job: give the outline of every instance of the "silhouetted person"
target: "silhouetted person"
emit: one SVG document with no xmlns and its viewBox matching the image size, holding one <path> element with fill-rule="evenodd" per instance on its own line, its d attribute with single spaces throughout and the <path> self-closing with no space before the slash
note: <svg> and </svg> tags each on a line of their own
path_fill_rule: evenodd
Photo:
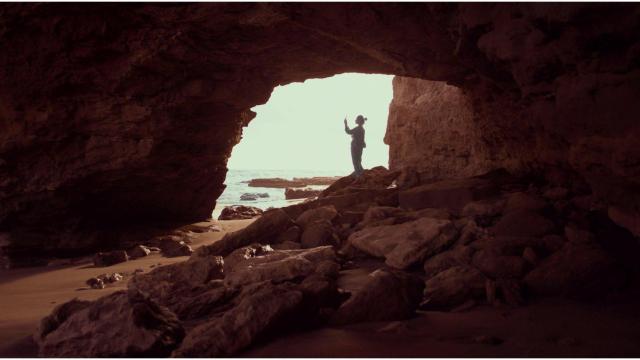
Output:
<svg viewBox="0 0 640 360">
<path fill-rule="evenodd" d="M 361 115 L 358 115 L 355 121 L 357 126 L 350 130 L 347 124 L 347 118 L 344 119 L 345 133 L 352 135 L 351 149 L 352 163 L 353 161 L 354 171 L 353 175 L 357 177 L 361 176 L 364 170 L 361 164 L 363 149 L 367 146 L 364 140 L 365 134 L 364 123 L 367 119 Z"/>
</svg>

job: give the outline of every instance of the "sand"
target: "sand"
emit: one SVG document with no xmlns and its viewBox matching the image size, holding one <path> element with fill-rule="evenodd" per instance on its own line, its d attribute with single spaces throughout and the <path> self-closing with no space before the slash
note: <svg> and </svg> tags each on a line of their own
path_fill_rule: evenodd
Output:
<svg viewBox="0 0 640 360">
<path fill-rule="evenodd" d="M 104 289 L 91 289 L 84 283 L 88 279 L 107 272 L 131 273 L 137 269 L 142 269 L 146 272 L 152 270 L 152 266 L 166 265 L 186 260 L 189 257 L 181 257 L 167 258 L 156 253 L 143 258 L 128 261 L 108 267 L 98 268 L 94 267 L 90 257 L 73 265 L 40 267 L 6 270 L 0 271 L 0 356 L 7 355 L 19 355 L 23 352 L 27 355 L 33 355 L 29 349 L 19 349 L 21 343 L 27 343 L 24 338 L 33 334 L 42 318 L 50 313 L 55 306 L 75 298 L 87 300 L 93 300 L 116 291 L 126 289 L 127 279 L 109 285 Z M 254 220 L 231 220 L 215 222 L 221 225 L 223 232 L 194 233 L 194 241 L 192 245 L 194 249 L 222 238 L 225 233 L 235 231 L 249 225 Z M 202 225 L 209 223 L 196 223 Z"/>
<path fill-rule="evenodd" d="M 640 356 L 640 309 L 637 305 L 638 294 L 628 293 L 599 303 L 587 303 L 564 299 L 544 299 L 532 302 L 521 308 L 495 308 L 484 304 L 463 312 L 420 312 L 415 318 L 406 321 L 360 324 L 334 328 L 330 327 L 281 336 L 258 343 L 238 355 L 244 357 L 461 357 L 488 356 L 492 357 L 597 356 Z M 89 278 L 107 272 L 131 272 L 139 268 L 149 271 L 151 266 L 164 265 L 186 260 L 188 257 L 166 258 L 157 254 L 105 268 L 94 268 L 89 260 L 75 265 L 18 269 L 0 272 L 0 356 L 36 356 L 38 351 L 30 338 L 41 318 L 49 314 L 54 307 L 75 297 L 88 300 L 95 299 L 126 287 L 126 279 L 101 290 L 88 289 L 84 282 Z M 217 241 L 227 232 L 234 231 L 248 225 L 252 220 L 220 221 L 224 232 L 196 234 L 193 246 L 197 247 Z M 364 268 L 343 271 L 339 283 L 342 288 L 353 290 L 359 287 L 370 270 Z M 491 344 L 493 338 L 500 339 L 501 344 Z M 478 337 L 490 340 L 483 342 Z"/>
</svg>

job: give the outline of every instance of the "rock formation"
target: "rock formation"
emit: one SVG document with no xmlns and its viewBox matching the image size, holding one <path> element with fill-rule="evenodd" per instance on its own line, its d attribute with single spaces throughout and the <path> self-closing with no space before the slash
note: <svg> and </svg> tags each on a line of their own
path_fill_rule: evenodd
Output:
<svg viewBox="0 0 640 360">
<path fill-rule="evenodd" d="M 392 157 L 392 167 L 410 165 L 432 177 L 473 175 L 499 166 L 514 170 L 542 171 L 550 165 L 579 174 L 609 206 L 612 220 L 638 233 L 639 195 L 638 149 L 639 41 L 637 35 L 638 7 L 634 4 L 378 4 L 178 4 L 171 6 L 151 4 L 4 4 L 0 10 L 0 85 L 0 230 L 10 237 L 9 254 L 15 257 L 109 245 L 131 224 L 159 222 L 191 222 L 209 217 L 223 188 L 227 159 L 243 128 L 255 115 L 248 109 L 267 100 L 274 86 L 346 72 L 383 73 L 432 81 L 397 79 L 388 136 Z M 428 115 L 413 114 L 427 105 L 435 107 Z M 419 145 L 405 130 L 427 139 Z M 408 156 L 406 148 L 417 144 L 417 156 Z M 458 103 L 456 111 L 447 107 Z"/>
</svg>

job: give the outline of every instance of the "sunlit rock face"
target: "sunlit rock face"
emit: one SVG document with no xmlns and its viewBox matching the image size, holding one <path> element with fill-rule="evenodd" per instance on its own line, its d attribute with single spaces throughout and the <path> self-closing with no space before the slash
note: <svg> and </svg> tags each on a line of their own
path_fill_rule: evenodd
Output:
<svg viewBox="0 0 640 360">
<path fill-rule="evenodd" d="M 637 211 L 640 149 L 637 145 L 640 85 L 640 45 L 637 35 L 638 5 L 517 4 L 244 4 L 10 4 L 0 6 L 0 206 L 0 233 L 9 234 L 13 254 L 89 248 L 115 241 L 104 233 L 126 229 L 129 225 L 156 222 L 190 222 L 208 217 L 224 187 L 227 160 L 233 146 L 240 140 L 241 130 L 255 115 L 248 109 L 267 101 L 273 86 L 346 72 L 382 73 L 446 82 L 459 88 L 473 112 L 463 129 L 479 132 L 468 136 L 477 152 L 444 168 L 449 174 L 505 164 L 510 168 L 537 167 L 553 164 L 579 171 L 592 186 L 628 218 Z M 431 143 L 445 144 L 444 138 Z"/>
</svg>

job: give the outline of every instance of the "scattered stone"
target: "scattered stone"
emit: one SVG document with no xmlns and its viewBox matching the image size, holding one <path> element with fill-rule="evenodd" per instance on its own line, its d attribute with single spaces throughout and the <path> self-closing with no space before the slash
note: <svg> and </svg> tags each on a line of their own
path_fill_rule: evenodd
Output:
<svg viewBox="0 0 640 360">
<path fill-rule="evenodd" d="M 413 316 L 422 298 L 424 283 L 417 277 L 401 272 L 394 272 L 386 270 L 377 270 L 370 274 L 360 290 L 355 292 L 335 313 L 330 320 L 332 324 L 340 325 L 360 322 L 402 320 Z"/>
<path fill-rule="evenodd" d="M 304 199 L 318 196 L 321 192 L 321 190 L 315 190 L 310 188 L 300 189 L 286 188 L 285 191 L 285 199 Z"/>
<path fill-rule="evenodd" d="M 307 225 L 301 237 L 300 242 L 302 248 L 310 248 L 329 245 L 338 246 L 339 240 L 335 234 L 331 223 L 327 220 L 319 220 Z"/>
<path fill-rule="evenodd" d="M 524 278 L 524 282 L 529 290 L 538 295 L 589 296 L 602 296 L 611 290 L 619 289 L 625 284 L 626 280 L 625 274 L 621 267 L 607 254 L 598 246 L 594 244 L 577 243 L 567 242 L 562 249 L 545 259 Z"/>
<path fill-rule="evenodd" d="M 491 231 L 497 236 L 527 236 L 536 237 L 543 236 L 552 232 L 555 228 L 553 222 L 535 212 L 527 210 L 518 210 L 516 211 L 508 212 L 492 227 Z"/>
<path fill-rule="evenodd" d="M 90 288 L 97 289 L 104 289 L 105 287 L 104 281 L 101 279 L 97 277 L 95 277 L 87 280 L 86 283 Z"/>
<path fill-rule="evenodd" d="M 147 256 L 151 253 L 150 249 L 143 245 L 137 245 L 131 249 L 127 252 L 131 259 L 135 259 Z"/>
<path fill-rule="evenodd" d="M 420 307 L 427 309 L 448 309 L 453 308 L 461 304 L 470 299 L 481 299 L 485 297 L 485 277 L 480 271 L 469 266 L 456 266 L 439 273 L 433 277 L 426 281 L 424 294 L 426 300 Z"/>
<path fill-rule="evenodd" d="M 105 252 L 100 252 L 94 255 L 93 260 L 94 266 L 99 267 L 105 267 L 124 262 L 130 260 L 125 250 L 115 250 L 117 251 Z"/>
<path fill-rule="evenodd" d="M 123 275 L 119 273 L 112 273 L 108 274 L 102 274 L 97 277 L 97 278 L 102 280 L 105 284 L 110 283 L 112 283 L 120 281 L 124 279 Z"/>
<path fill-rule="evenodd" d="M 390 225 L 366 228 L 352 234 L 348 240 L 354 247 L 375 257 L 385 257 L 387 265 L 400 269 L 404 269 L 429 257 L 444 251 L 456 240 L 457 232 L 451 221 L 428 218 L 423 218 L 398 225 Z"/>
<path fill-rule="evenodd" d="M 170 235 L 171 236 L 166 236 L 159 239 L 159 246 L 161 250 L 163 255 L 167 257 L 190 256 L 193 252 L 192 247 L 176 236 Z"/>
<path fill-rule="evenodd" d="M 44 357 L 167 357 L 181 341 L 185 332 L 174 314 L 137 292 L 119 291 L 89 303 L 79 303 L 76 299 L 75 309 L 64 320 L 43 336 L 39 342 L 39 356 Z"/>
<path fill-rule="evenodd" d="M 251 219 L 257 217 L 263 214 L 263 210 L 259 208 L 250 206 L 238 205 L 234 205 L 225 207 L 218 218 L 218 220 L 228 220 Z"/>
</svg>

